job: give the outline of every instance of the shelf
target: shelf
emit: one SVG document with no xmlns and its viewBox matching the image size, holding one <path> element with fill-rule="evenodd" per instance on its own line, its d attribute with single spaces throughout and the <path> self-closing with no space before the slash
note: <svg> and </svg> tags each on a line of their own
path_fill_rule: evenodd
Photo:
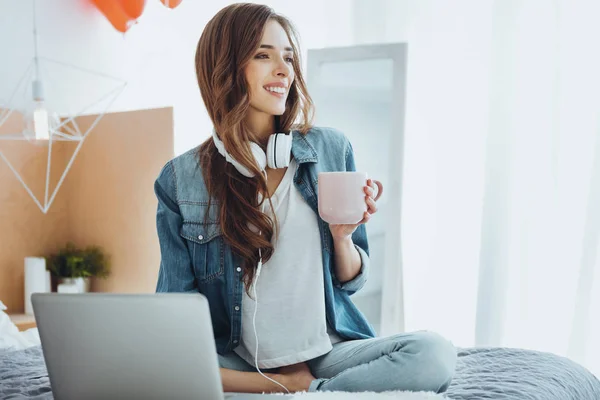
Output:
<svg viewBox="0 0 600 400">
<path fill-rule="evenodd" d="M 36 323 L 34 315 L 20 314 L 9 314 L 9 317 L 11 320 L 17 327 L 20 331 L 24 331 L 28 329 L 36 327 Z"/>
</svg>

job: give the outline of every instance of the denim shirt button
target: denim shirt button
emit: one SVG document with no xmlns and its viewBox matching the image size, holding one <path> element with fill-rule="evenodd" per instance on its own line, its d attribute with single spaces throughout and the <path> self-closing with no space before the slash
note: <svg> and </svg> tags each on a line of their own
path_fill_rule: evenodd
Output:
<svg viewBox="0 0 600 400">
<path fill-rule="evenodd" d="M 203 238 L 203 235 L 199 235 L 198 238 L 199 240 L 203 240 L 204 236 Z"/>
<path fill-rule="evenodd" d="M 236 270 L 237 272 L 241 272 L 241 267 L 237 267 Z"/>
<path fill-rule="evenodd" d="M 237 312 L 238 310 L 239 312 L 240 308 L 239 306 L 235 306 L 234 308 Z"/>
<path fill-rule="evenodd" d="M 233 343 L 237 344 L 238 342 L 237 338 L 236 340 L 233 340 Z"/>
</svg>

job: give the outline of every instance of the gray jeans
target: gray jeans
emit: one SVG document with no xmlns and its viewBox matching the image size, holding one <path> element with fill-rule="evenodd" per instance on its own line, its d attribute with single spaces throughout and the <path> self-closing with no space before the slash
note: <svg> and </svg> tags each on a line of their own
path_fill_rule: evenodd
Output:
<svg viewBox="0 0 600 400">
<path fill-rule="evenodd" d="M 308 361 L 308 366 L 316 379 L 312 382 L 308 391 L 339 391 L 354 392 L 369 391 L 378 392 L 394 390 L 423 391 L 443 392 L 448 388 L 454 374 L 456 363 L 456 349 L 451 343 L 436 333 L 420 331 L 370 339 L 345 341 L 333 345 L 333 349 L 328 353 Z M 256 372 L 256 368 L 242 359 L 233 351 L 224 356 L 219 355 L 220 367 L 239 371 Z"/>
</svg>

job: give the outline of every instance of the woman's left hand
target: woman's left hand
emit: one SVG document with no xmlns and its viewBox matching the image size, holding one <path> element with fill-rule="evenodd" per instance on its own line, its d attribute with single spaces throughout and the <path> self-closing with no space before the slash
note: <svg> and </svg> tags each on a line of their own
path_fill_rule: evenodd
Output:
<svg viewBox="0 0 600 400">
<path fill-rule="evenodd" d="M 364 188 L 365 197 L 365 201 L 367 205 L 367 210 L 364 214 L 362 220 L 356 224 L 329 224 L 330 231 L 334 240 L 344 239 L 350 237 L 358 227 L 359 225 L 367 223 L 370 220 L 371 216 L 377 212 L 376 200 L 373 197 L 375 185 L 372 179 L 368 179 L 367 184 Z"/>
</svg>

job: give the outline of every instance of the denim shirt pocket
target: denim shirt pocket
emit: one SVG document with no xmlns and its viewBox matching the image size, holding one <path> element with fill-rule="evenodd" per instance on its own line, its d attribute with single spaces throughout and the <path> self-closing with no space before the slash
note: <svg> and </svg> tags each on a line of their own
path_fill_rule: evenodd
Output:
<svg viewBox="0 0 600 400">
<path fill-rule="evenodd" d="M 208 283 L 224 274 L 224 245 L 221 228 L 219 224 L 206 224 L 195 222 L 190 222 L 184 220 L 180 232 L 181 237 L 187 240 L 187 242 L 196 278 L 199 284 Z"/>
</svg>

